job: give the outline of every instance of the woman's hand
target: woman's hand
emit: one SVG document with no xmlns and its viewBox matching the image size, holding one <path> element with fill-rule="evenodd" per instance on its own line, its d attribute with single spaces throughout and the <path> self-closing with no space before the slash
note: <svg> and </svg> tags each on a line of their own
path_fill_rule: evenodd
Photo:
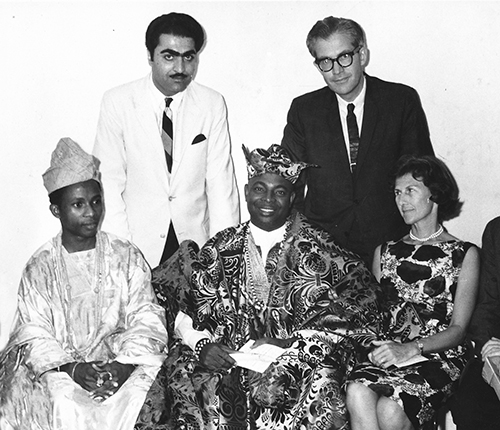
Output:
<svg viewBox="0 0 500 430">
<path fill-rule="evenodd" d="M 414 342 L 404 343 L 404 344 L 392 341 L 374 341 L 373 345 L 377 347 L 367 355 L 372 363 L 383 368 L 387 368 L 391 366 L 405 361 L 419 354 L 418 346 Z"/>
</svg>

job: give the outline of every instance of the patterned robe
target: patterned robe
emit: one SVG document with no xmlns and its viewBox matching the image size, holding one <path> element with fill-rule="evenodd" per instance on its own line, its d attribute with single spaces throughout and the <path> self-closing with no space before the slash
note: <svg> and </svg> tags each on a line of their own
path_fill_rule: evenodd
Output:
<svg viewBox="0 0 500 430">
<path fill-rule="evenodd" d="M 18 295 L 18 306 L 15 324 L 8 343 L 0 358 L 0 425 L 8 428 L 49 430 L 62 429 L 83 430 L 132 429 L 144 399 L 165 357 L 164 352 L 167 341 L 164 311 L 157 303 L 150 282 L 150 271 L 140 251 L 127 241 L 99 231 L 95 250 L 82 252 L 83 258 L 95 258 L 95 263 L 88 265 L 96 269 L 89 277 L 91 285 L 75 282 L 69 266 L 73 261 L 61 245 L 61 234 L 44 245 L 29 260 L 23 272 Z M 89 393 L 77 384 L 64 372 L 51 371 L 59 366 L 71 362 L 108 361 L 109 359 L 138 366 L 117 392 L 102 403 L 93 399 Z"/>
<path fill-rule="evenodd" d="M 299 213 L 288 218 L 284 240 L 271 249 L 265 265 L 255 257 L 255 247 L 248 222 L 220 232 L 199 251 L 194 243 L 183 243 L 177 256 L 155 270 L 153 281 L 160 303 L 166 306 L 168 326 L 172 334 L 175 317 L 180 309 L 192 317 L 198 330 L 208 330 L 215 341 L 237 350 L 249 340 L 265 336 L 283 339 L 298 337 L 289 349 L 262 374 L 237 367 L 228 372 L 210 372 L 200 366 L 192 350 L 175 339 L 170 353 L 159 376 L 167 386 L 163 429 L 217 429 L 227 430 L 264 428 L 269 429 L 348 429 L 344 397 L 341 388 L 346 369 L 354 361 L 358 341 L 363 341 L 364 334 L 377 330 L 380 316 L 378 301 L 379 286 L 360 259 L 355 255 L 337 246 L 326 232 L 314 227 Z M 266 286 L 269 290 L 268 300 L 264 301 Z M 182 279 L 189 279 L 189 285 Z"/>
</svg>

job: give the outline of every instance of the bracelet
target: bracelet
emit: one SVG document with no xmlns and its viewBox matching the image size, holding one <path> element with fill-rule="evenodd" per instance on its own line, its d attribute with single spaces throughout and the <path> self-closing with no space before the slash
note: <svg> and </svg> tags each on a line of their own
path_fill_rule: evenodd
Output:
<svg viewBox="0 0 500 430">
<path fill-rule="evenodd" d="M 200 339 L 196 344 L 194 352 L 196 356 L 197 361 L 199 361 L 200 355 L 205 345 L 206 345 L 212 342 L 210 340 L 209 338 L 202 338 L 204 339 Z"/>
<path fill-rule="evenodd" d="M 419 339 L 417 340 L 415 340 L 415 342 L 419 350 L 420 355 L 423 355 L 424 351 L 424 346 L 421 340 Z"/>
<path fill-rule="evenodd" d="M 71 371 L 71 379 L 75 380 L 74 379 L 74 376 L 75 370 L 79 363 L 77 361 L 73 367 Z"/>
</svg>

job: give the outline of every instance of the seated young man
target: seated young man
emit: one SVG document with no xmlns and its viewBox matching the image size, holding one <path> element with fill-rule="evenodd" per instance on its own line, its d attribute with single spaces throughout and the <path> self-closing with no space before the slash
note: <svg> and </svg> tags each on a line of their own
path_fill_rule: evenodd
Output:
<svg viewBox="0 0 500 430">
<path fill-rule="evenodd" d="M 341 388 L 345 371 L 354 358 L 357 332 L 359 341 L 371 329 L 376 330 L 379 314 L 377 297 L 379 290 L 378 285 L 359 257 L 337 245 L 326 232 L 310 224 L 303 215 L 290 212 L 295 197 L 294 184 L 302 170 L 313 166 L 300 162 L 292 162 L 287 152 L 276 144 L 267 149 L 246 150 L 249 179 L 244 192 L 251 221 L 220 231 L 199 250 L 194 242 L 183 242 L 177 254 L 153 272 L 153 284 L 161 304 L 166 306 L 169 329 L 174 335 L 171 352 L 160 372 L 167 384 L 166 417 L 169 429 L 237 429 L 260 428 L 285 429 L 340 429 L 348 427 L 344 397 Z M 250 340 L 256 340 L 254 346 L 270 344 L 285 348 L 286 352 L 262 373 L 251 371 L 239 366 L 232 355 Z"/>
<path fill-rule="evenodd" d="M 164 311 L 157 303 L 150 282 L 150 271 L 140 251 L 131 243 L 99 230 L 103 207 L 98 160 L 85 152 L 70 138 L 60 140 L 52 156 L 50 168 L 42 175 L 49 194 L 51 212 L 61 223 L 61 232 L 35 252 L 24 268 L 19 289 L 17 314 L 8 344 L 0 359 L 0 425 L 2 429 L 82 430 L 133 429 L 146 395 L 164 359 L 167 340 Z"/>
</svg>

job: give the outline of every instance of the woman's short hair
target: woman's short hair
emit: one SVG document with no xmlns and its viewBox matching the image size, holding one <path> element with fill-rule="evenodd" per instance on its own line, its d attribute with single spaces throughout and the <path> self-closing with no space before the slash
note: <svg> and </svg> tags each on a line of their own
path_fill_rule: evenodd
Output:
<svg viewBox="0 0 500 430">
<path fill-rule="evenodd" d="M 400 158 L 396 166 L 393 183 L 398 178 L 410 173 L 415 179 L 423 182 L 426 187 L 428 187 L 431 193 L 431 200 L 438 204 L 438 218 L 439 222 L 446 221 L 458 216 L 463 205 L 459 198 L 459 189 L 456 181 L 449 169 L 443 161 L 433 156 L 411 156 L 407 155 Z"/>
</svg>

